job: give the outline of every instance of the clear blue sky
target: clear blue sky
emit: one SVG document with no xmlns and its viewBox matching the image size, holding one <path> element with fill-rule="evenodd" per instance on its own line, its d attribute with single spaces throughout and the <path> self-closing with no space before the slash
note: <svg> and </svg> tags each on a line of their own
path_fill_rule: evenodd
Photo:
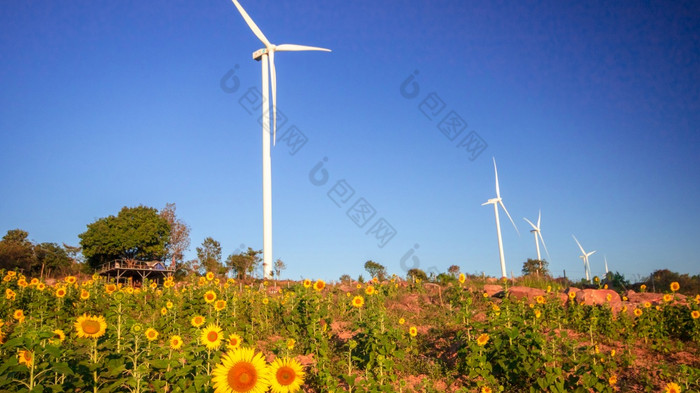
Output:
<svg viewBox="0 0 700 393">
<path fill-rule="evenodd" d="M 279 141 L 272 154 L 274 256 L 288 263 L 284 277 L 337 279 L 342 273 L 358 276 L 369 258 L 385 265 L 391 273 L 405 275 L 406 266 L 441 271 L 456 263 L 466 272 L 500 276 L 493 208 L 480 204 L 495 196 L 492 157 L 497 159 L 502 196 L 521 234 L 501 215 L 507 269 L 518 274 L 525 259 L 535 257 L 534 241 L 524 217 L 534 220 L 542 209 L 542 232 L 550 252 L 552 272 L 580 279 L 584 271 L 572 233 L 590 250 L 593 274 L 602 274 L 605 255 L 611 268 L 633 279 L 661 268 L 700 274 L 697 246 L 700 226 L 700 2 L 609 2 L 373 1 L 240 0 L 271 42 L 326 46 L 332 53 L 280 53 L 277 58 L 279 108 L 289 120 L 280 127 L 279 138 L 293 125 L 306 137 L 303 145 Z M 3 2 L 0 6 L 0 233 L 17 227 L 29 231 L 32 241 L 77 244 L 86 225 L 125 206 L 177 204 L 178 216 L 192 227 L 190 256 L 207 235 L 222 242 L 224 257 L 243 245 L 262 249 L 260 114 L 243 106 L 250 88 L 260 89 L 260 66 L 250 55 L 261 46 L 230 1 L 109 1 Z M 346 213 L 356 204 L 369 203 L 376 213 L 360 229 Z M 467 123 L 452 141 L 438 128 L 449 113 Z M 382 248 L 371 229 L 382 218 L 397 231 Z M 473 130 L 488 146 L 476 157 L 459 144 Z M 329 196 L 340 196 L 339 181 L 355 190 L 339 208 Z M 321 161 L 328 176 L 325 183 L 308 179 L 311 169 Z"/>
</svg>

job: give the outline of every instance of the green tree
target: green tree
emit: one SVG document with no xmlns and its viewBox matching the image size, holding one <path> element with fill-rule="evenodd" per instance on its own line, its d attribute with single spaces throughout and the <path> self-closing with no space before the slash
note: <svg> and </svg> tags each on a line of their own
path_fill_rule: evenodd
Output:
<svg viewBox="0 0 700 393">
<path fill-rule="evenodd" d="M 423 281 L 427 281 L 427 277 L 426 273 L 422 270 L 417 268 L 412 268 L 414 269 L 410 269 L 407 273 L 407 279 L 410 280 L 414 280 L 418 279 Z"/>
<path fill-rule="evenodd" d="M 222 264 L 222 250 L 219 242 L 210 237 L 206 237 L 202 243 L 201 247 L 196 248 L 197 257 L 200 269 L 203 269 L 208 272 L 212 272 L 216 274 L 225 274 L 226 269 Z"/>
<path fill-rule="evenodd" d="M 176 268 L 178 265 L 183 263 L 184 253 L 190 246 L 190 227 L 184 222 L 176 216 L 176 205 L 173 203 L 167 203 L 165 207 L 160 211 L 159 215 L 167 221 L 170 227 L 170 237 L 166 247 L 167 249 L 167 259 L 171 259 L 171 267 Z"/>
<path fill-rule="evenodd" d="M 273 270 L 278 280 L 280 279 L 281 271 L 282 271 L 286 269 L 286 265 L 281 259 L 277 259 L 274 263 L 273 266 Z"/>
<path fill-rule="evenodd" d="M 44 276 L 63 275 L 73 273 L 76 269 L 73 268 L 73 262 L 66 249 L 55 243 L 42 243 L 35 246 L 35 251 L 36 263 L 32 270 L 32 274 L 38 274 L 42 280 Z"/>
<path fill-rule="evenodd" d="M 9 270 L 20 269 L 28 273 L 36 263 L 36 257 L 34 254 L 34 246 L 28 239 L 28 233 L 20 229 L 14 229 L 7 232 L 0 242 L 0 267 Z"/>
<path fill-rule="evenodd" d="M 534 275 L 545 276 L 549 275 L 548 264 L 547 260 L 542 260 L 532 259 L 528 258 L 526 262 L 523 263 L 522 271 L 523 275 Z"/>
<path fill-rule="evenodd" d="M 262 254 L 262 250 L 253 250 L 250 246 L 246 251 L 229 255 L 226 261 L 227 266 L 235 271 L 238 279 L 245 280 L 248 274 L 254 272 L 255 268 L 260 264 L 261 260 L 260 255 Z"/>
<path fill-rule="evenodd" d="M 364 265 L 365 270 L 373 277 L 377 277 L 380 281 L 384 281 L 386 277 L 386 270 L 385 266 L 371 260 L 367 260 Z"/>
<path fill-rule="evenodd" d="M 158 215 L 157 209 L 143 206 L 122 208 L 118 215 L 102 218 L 88 225 L 87 231 L 79 235 L 80 241 L 84 256 L 90 267 L 96 268 L 104 263 L 123 258 L 143 261 L 164 260 L 167 254 L 167 248 L 170 235 L 170 227 L 166 219 Z"/>
</svg>

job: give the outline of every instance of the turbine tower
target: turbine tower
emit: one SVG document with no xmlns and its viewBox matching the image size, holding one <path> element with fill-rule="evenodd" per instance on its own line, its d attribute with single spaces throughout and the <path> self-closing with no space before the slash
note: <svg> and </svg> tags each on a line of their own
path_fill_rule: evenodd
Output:
<svg viewBox="0 0 700 393">
<path fill-rule="evenodd" d="M 548 258 L 550 257 L 545 243 L 541 234 L 540 226 L 541 220 L 541 209 L 538 215 L 537 225 L 533 224 L 531 221 L 526 218 L 523 219 L 528 222 L 533 229 L 529 231 L 534 234 L 535 242 L 536 244 L 537 258 L 540 262 L 542 260 L 540 252 L 539 241 L 541 240 L 543 246 L 547 254 Z"/>
<path fill-rule="evenodd" d="M 502 277 L 507 277 L 504 253 L 503 248 L 500 224 L 499 213 L 498 206 L 500 205 L 503 209 L 507 215 L 514 227 L 516 231 L 519 235 L 519 232 L 505 206 L 502 201 L 500 194 L 496 163 L 494 158 L 493 158 L 495 177 L 496 198 L 491 198 L 486 202 L 482 204 L 482 206 L 490 204 L 494 206 L 495 217 L 498 241 L 500 261 Z"/>
<path fill-rule="evenodd" d="M 573 234 L 572 236 L 576 242 L 581 251 L 582 255 L 578 256 L 583 260 L 586 277 L 586 280 L 590 282 L 590 267 L 589 260 L 588 258 L 596 252 L 595 250 L 588 253 L 586 253 L 580 243 Z"/>
<path fill-rule="evenodd" d="M 330 52 L 329 49 L 308 46 L 289 44 L 274 45 L 269 41 L 243 8 L 237 0 L 232 0 L 234 4 L 256 37 L 266 46 L 254 52 L 252 56 L 254 60 L 262 62 L 262 139 L 263 183 L 263 272 L 264 278 L 271 278 L 272 272 L 272 226 L 271 187 L 270 124 L 270 112 L 269 95 L 271 89 L 272 99 L 273 127 L 273 144 L 276 140 L 276 123 L 277 118 L 276 107 L 276 71 L 274 61 L 275 52 L 292 51 L 323 51 Z"/>
</svg>

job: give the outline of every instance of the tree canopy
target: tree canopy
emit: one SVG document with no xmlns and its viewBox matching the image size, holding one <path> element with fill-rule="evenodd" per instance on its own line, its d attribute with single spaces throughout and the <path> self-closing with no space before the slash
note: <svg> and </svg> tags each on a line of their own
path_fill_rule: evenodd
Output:
<svg viewBox="0 0 700 393">
<path fill-rule="evenodd" d="M 26 274 L 34 275 L 42 277 L 53 274 L 65 274 L 75 270 L 70 257 L 65 247 L 62 247 L 55 243 L 45 243 L 35 244 L 28 239 L 28 232 L 20 229 L 8 230 L 6 235 L 0 241 L 0 268 L 11 270 L 17 269 L 22 271 Z"/>
<path fill-rule="evenodd" d="M 87 231 L 79 235 L 84 257 L 89 265 L 94 268 L 104 263 L 123 258 L 145 261 L 162 260 L 167 256 L 170 233 L 170 226 L 167 220 L 158 214 L 157 209 L 143 206 L 123 207 L 117 216 L 110 216 L 99 219 L 87 226 Z"/>
</svg>

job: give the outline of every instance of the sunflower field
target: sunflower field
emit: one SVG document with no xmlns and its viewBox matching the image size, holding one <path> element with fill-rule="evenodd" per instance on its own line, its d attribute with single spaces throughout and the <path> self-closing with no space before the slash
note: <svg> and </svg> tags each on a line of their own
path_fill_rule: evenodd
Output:
<svg viewBox="0 0 700 393">
<path fill-rule="evenodd" d="M 137 287 L 109 282 L 97 275 L 85 280 L 70 275 L 51 285 L 12 271 L 0 271 L 0 359 L 0 392 L 249 392 L 253 393 L 332 392 L 696 392 L 700 391 L 700 296 L 681 296 L 675 282 L 660 301 L 633 303 L 623 296 L 620 304 L 587 305 L 554 284 L 537 297 L 512 297 L 506 281 L 500 297 L 484 292 L 484 282 L 460 280 L 446 286 L 394 278 L 383 282 L 326 284 L 323 280 L 296 282 L 255 281 L 239 282 L 209 274 L 180 281 L 146 282 Z"/>
</svg>

